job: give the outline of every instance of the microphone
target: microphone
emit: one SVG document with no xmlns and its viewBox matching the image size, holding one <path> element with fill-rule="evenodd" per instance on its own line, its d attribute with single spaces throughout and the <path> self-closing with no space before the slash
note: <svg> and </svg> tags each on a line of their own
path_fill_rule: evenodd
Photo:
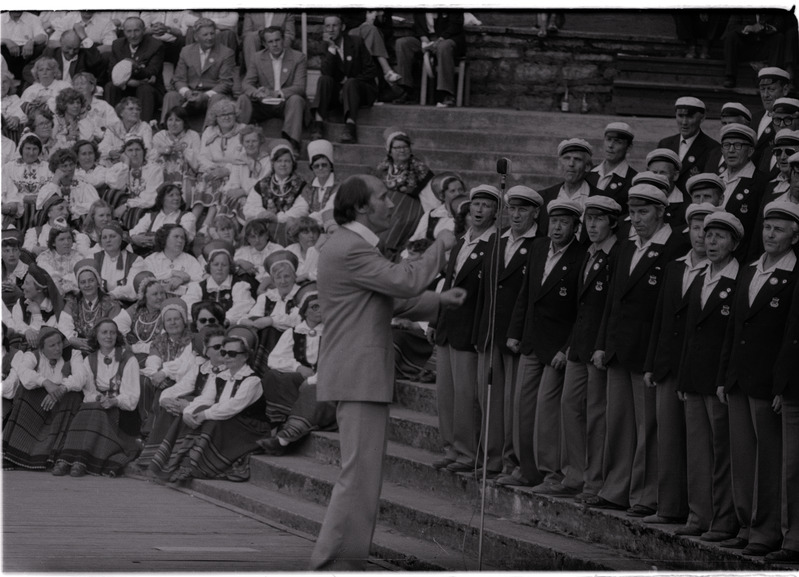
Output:
<svg viewBox="0 0 799 577">
<path fill-rule="evenodd" d="M 506 182 L 507 175 L 511 172 L 511 159 L 503 157 L 497 160 L 497 173 L 501 175 L 501 189 L 504 193 Z"/>
</svg>

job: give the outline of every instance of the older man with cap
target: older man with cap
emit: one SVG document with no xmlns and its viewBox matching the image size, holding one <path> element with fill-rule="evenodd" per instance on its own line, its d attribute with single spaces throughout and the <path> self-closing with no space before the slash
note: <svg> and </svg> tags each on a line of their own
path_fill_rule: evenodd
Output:
<svg viewBox="0 0 799 577">
<path fill-rule="evenodd" d="M 456 311 L 443 310 L 439 313 L 435 328 L 436 357 L 437 361 L 436 382 L 440 433 L 445 446 L 445 457 L 433 464 L 437 468 L 445 468 L 452 472 L 472 473 L 476 467 L 480 417 L 478 407 L 478 356 L 473 341 L 473 335 L 483 261 L 487 258 L 489 242 L 496 232 L 495 224 L 500 198 L 500 191 L 491 185 L 481 184 L 470 191 L 470 213 L 472 224 L 450 253 L 443 291 L 454 287 L 465 290 L 467 294 L 464 304 Z"/>
<path fill-rule="evenodd" d="M 733 254 L 744 233 L 743 226 L 735 216 L 723 211 L 715 211 L 705 216 L 703 223 L 706 253 L 710 265 L 692 283 L 687 296 L 688 303 L 685 313 L 685 329 L 678 380 L 678 393 L 684 402 L 687 472 L 688 521 L 675 532 L 680 535 L 699 536 L 702 541 L 719 542 L 734 537 L 739 529 L 733 505 L 730 472 L 730 433 L 727 407 L 715 395 L 716 373 L 734 296 L 739 265 Z"/>
<path fill-rule="evenodd" d="M 724 181 L 717 174 L 711 173 L 700 173 L 687 180 L 686 187 L 686 191 L 690 198 L 691 204 L 698 204 L 707 203 L 720 208 L 726 186 Z"/>
<path fill-rule="evenodd" d="M 318 369 L 317 400 L 337 402 L 336 414 L 339 427 L 342 471 L 333 489 L 329 505 L 311 558 L 311 569 L 363 570 L 366 565 L 379 507 L 390 404 L 393 399 L 394 370 L 391 322 L 392 315 L 404 313 L 421 320 L 435 315 L 438 307 L 458 306 L 464 298 L 463 290 L 456 288 L 439 294 L 424 291 L 445 264 L 445 252 L 456 244 L 453 234 L 444 230 L 418 261 L 395 264 L 385 259 L 376 249 L 379 233 L 390 225 L 392 205 L 384 184 L 373 176 L 357 175 L 344 180 L 336 196 L 335 217 L 339 226 L 321 249 L 318 275 L 319 303 L 322 307 L 325 335 L 320 345 Z"/>
<path fill-rule="evenodd" d="M 731 313 L 717 378 L 717 395 L 729 408 L 733 498 L 740 529 L 737 537 L 721 543 L 723 547 L 742 548 L 745 555 L 761 556 L 779 549 L 782 538 L 780 499 L 782 488 L 782 436 L 780 416 L 780 401 L 774 393 L 774 370 L 785 330 L 799 270 L 793 248 L 799 241 L 799 205 L 785 202 L 772 202 L 765 206 L 763 236 L 764 254 L 740 272 L 738 285 L 739 289 L 731 301 Z"/>
<path fill-rule="evenodd" d="M 753 123 L 757 136 L 757 141 L 755 154 L 756 164 L 759 159 L 764 148 L 772 139 L 774 134 L 778 129 L 773 125 L 771 117 L 776 100 L 787 96 L 790 88 L 790 74 L 785 70 L 772 66 L 761 68 L 758 72 L 758 87 L 761 101 L 763 108 L 754 115 Z"/>
<path fill-rule="evenodd" d="M 478 391 L 483 414 L 481 439 L 488 439 L 488 475 L 495 476 L 501 472 L 502 477 L 511 476 L 519 464 L 513 445 L 513 402 L 514 382 L 519 355 L 506 347 L 506 333 L 525 274 L 529 253 L 538 234 L 536 220 L 543 200 L 535 190 L 523 185 L 510 187 L 506 195 L 510 225 L 499 240 L 500 261 L 495 260 L 497 236 L 492 236 L 486 248 L 486 256 L 483 261 L 475 319 L 477 323 L 473 341 L 478 352 Z M 488 431 L 484 430 L 488 379 L 492 384 L 491 412 Z"/>
<path fill-rule="evenodd" d="M 749 126 L 752 120 L 752 115 L 749 109 L 741 103 L 735 102 L 728 102 L 723 104 L 720 113 L 720 121 L 722 125 L 737 123 Z"/>
<path fill-rule="evenodd" d="M 628 514 L 643 517 L 654 513 L 657 502 L 656 404 L 655 391 L 644 384 L 644 369 L 656 304 L 666 265 L 684 252 L 685 240 L 664 221 L 668 199 L 663 191 L 651 185 L 639 184 L 630 189 L 628 200 L 629 211 L 635 237 L 621 240 L 616 270 L 612 277 L 609 295 L 592 360 L 597 368 L 608 370 L 606 424 L 607 428 L 603 468 L 604 478 L 603 486 L 596 497 L 584 500 L 589 505 L 605 508 L 628 509 Z"/>
<path fill-rule="evenodd" d="M 756 149 L 754 156 L 756 159 L 759 152 L 759 160 L 754 160 L 757 164 L 758 169 L 768 174 L 771 178 L 775 178 L 779 172 L 777 165 L 777 158 L 773 155 L 774 143 L 776 137 L 775 133 L 786 129 L 791 131 L 799 129 L 799 99 L 793 98 L 782 97 L 775 100 L 771 112 L 771 118 L 773 130 L 771 136 L 762 147 L 761 150 Z"/>
<path fill-rule="evenodd" d="M 606 390 L 606 372 L 595 367 L 591 361 L 602 316 L 609 291 L 611 275 L 614 269 L 617 256 L 618 238 L 615 233 L 621 216 L 621 206 L 613 199 L 600 195 L 588 199 L 585 205 L 583 218 L 588 238 L 591 242 L 580 268 L 577 315 L 573 326 L 564 378 L 564 385 L 560 408 L 564 444 L 561 461 L 564 478 L 561 484 L 571 489 L 583 489 L 574 497 L 578 502 L 595 496 L 602 487 L 602 468 L 605 434 Z"/>
<path fill-rule="evenodd" d="M 704 243 L 704 216 L 719 210 L 710 203 L 688 205 L 685 220 L 688 225 L 691 249 L 686 255 L 667 264 L 656 307 L 645 365 L 644 381 L 647 386 L 655 389 L 656 401 L 658 478 L 657 483 L 657 513 L 643 518 L 646 523 L 684 523 L 688 514 L 684 410 L 677 393 L 677 380 L 682 349 L 688 290 L 694 280 L 708 265 Z"/>
<path fill-rule="evenodd" d="M 565 181 L 540 191 L 544 203 L 538 219 L 538 224 L 542 235 L 547 234 L 548 218 L 546 208 L 552 200 L 571 200 L 577 202 L 581 208 L 588 197 L 603 193 L 588 182 L 586 178 L 591 167 L 593 151 L 593 147 L 586 140 L 579 138 L 571 138 L 560 142 L 557 148 L 559 172 Z M 578 232 L 578 240 L 581 234 Z"/>
<path fill-rule="evenodd" d="M 743 125 L 731 124 L 722 127 L 721 134 L 723 156 L 727 167 L 720 175 L 725 184 L 725 189 L 722 206 L 726 211 L 735 215 L 742 222 L 747 236 L 752 234 L 761 202 L 769 181 L 768 175 L 758 170 L 751 159 L 755 143 L 755 131 Z M 738 255 L 746 256 L 747 242 L 745 238 L 738 249 Z"/>
<path fill-rule="evenodd" d="M 633 144 L 634 135 L 629 125 L 623 122 L 611 122 L 606 126 L 604 134 L 604 149 L 605 157 L 602 163 L 591 170 L 586 177 L 586 181 L 600 190 L 603 194 L 612 198 L 622 207 L 622 211 L 626 213 L 627 194 L 636 171 L 630 167 L 627 161 L 627 157 Z"/>
<path fill-rule="evenodd" d="M 683 193 L 684 185 L 678 185 L 683 165 L 677 153 L 668 148 L 659 148 L 647 153 L 646 164 L 649 171 L 666 177 L 669 181 L 669 188 L 666 192 L 667 198 L 669 204 L 666 213 L 666 218 L 668 222 L 682 225 L 686 208 L 688 203 Z"/>
<path fill-rule="evenodd" d="M 705 117 L 706 108 L 704 103 L 696 97 L 679 97 L 675 103 L 675 112 L 679 133 L 662 139 L 658 144 L 658 148 L 668 148 L 677 153 L 681 164 L 677 185 L 682 191 L 688 178 L 701 172 L 711 172 L 716 170 L 719 148 L 719 143 L 710 137 L 701 130 L 701 125 Z"/>
<path fill-rule="evenodd" d="M 581 264 L 585 250 L 575 239 L 583 209 L 578 201 L 555 199 L 548 206 L 549 238 L 543 238 L 534 244 L 528 256 L 527 269 L 507 331 L 507 348 L 521 355 L 516 376 L 514 433 L 522 478 L 531 481 L 543 477 L 533 490 L 548 495 L 576 495 L 580 489 L 562 485 L 560 403 L 569 342 L 577 312 L 577 293 Z"/>
<path fill-rule="evenodd" d="M 216 25 L 211 19 L 201 18 L 193 24 L 194 42 L 182 48 L 177 61 L 173 78 L 173 89 L 166 93 L 163 102 L 161 120 L 163 125 L 169 112 L 174 106 L 184 106 L 189 113 L 201 113 L 208 110 L 216 101 L 232 95 L 235 55 L 232 50 L 218 41 Z"/>
</svg>

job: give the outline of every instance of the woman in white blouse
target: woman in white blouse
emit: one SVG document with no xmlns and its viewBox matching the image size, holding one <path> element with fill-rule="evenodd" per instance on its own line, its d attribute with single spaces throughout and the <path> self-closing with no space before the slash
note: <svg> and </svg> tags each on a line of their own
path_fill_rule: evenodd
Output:
<svg viewBox="0 0 799 577">
<path fill-rule="evenodd" d="M 316 281 L 319 253 L 315 245 L 321 234 L 322 228 L 317 221 L 310 217 L 302 217 L 289 226 L 289 240 L 295 241 L 286 248 L 298 257 L 297 282 Z"/>
<path fill-rule="evenodd" d="M 76 154 L 78 165 L 75 172 L 75 177 L 93 186 L 101 196 L 108 190 L 108 168 L 99 164 L 100 155 L 98 147 L 94 142 L 86 140 L 80 140 L 74 145 L 73 150 Z"/>
<path fill-rule="evenodd" d="M 62 296 L 66 295 L 71 292 L 77 292 L 78 288 L 76 279 L 73 271 L 76 264 L 85 257 L 75 247 L 75 239 L 74 232 L 65 221 L 57 221 L 51 229 L 48 238 L 48 250 L 40 254 L 37 258 L 37 265 L 44 269 L 52 278 Z"/>
<path fill-rule="evenodd" d="M 22 136 L 18 147 L 19 157 L 15 161 L 3 164 L 4 179 L 7 172 L 9 179 L 16 185 L 18 194 L 22 197 L 24 205 L 20 225 L 21 230 L 27 230 L 36 223 L 37 217 L 35 204 L 40 188 L 52 179 L 52 174 L 49 169 L 48 158 L 42 159 L 43 144 L 39 136 L 32 132 L 28 132 Z"/>
<path fill-rule="evenodd" d="M 249 478 L 249 455 L 258 450 L 257 440 L 270 431 L 270 424 L 265 414 L 265 404 L 261 380 L 247 362 L 256 345 L 257 338 L 253 331 L 244 327 L 235 327 L 229 330 L 220 350 L 226 369 L 213 378 L 208 378 L 201 394 L 183 410 L 183 426 L 176 441 L 165 439 L 150 465 L 150 470 L 163 479 L 172 482 L 184 482 L 193 478 L 220 478 L 241 481 Z"/>
<path fill-rule="evenodd" d="M 244 161 L 245 153 L 239 135 L 245 125 L 237 122 L 236 117 L 236 107 L 234 102 L 230 100 L 220 100 L 209 108 L 206 121 L 208 127 L 202 132 L 199 161 L 201 171 L 205 172 L 215 167 L 226 167 L 230 164 Z"/>
<path fill-rule="evenodd" d="M 55 195 L 60 195 L 68 201 L 69 219 L 75 228 L 79 227 L 83 218 L 88 212 L 91 205 L 99 199 L 99 195 L 94 187 L 86 182 L 75 178 L 75 173 L 77 166 L 77 157 L 71 149 L 59 149 L 54 152 L 49 160 L 48 166 L 53 175 L 51 181 L 42 186 L 37 195 L 36 206 L 37 210 L 41 210 L 48 199 Z"/>
<path fill-rule="evenodd" d="M 55 113 L 53 134 L 57 148 L 71 148 L 80 140 L 101 140 L 103 136 L 102 131 L 96 130 L 90 119 L 85 116 L 85 99 L 84 95 L 71 87 L 66 87 L 58 93 L 55 100 Z"/>
<path fill-rule="evenodd" d="M 86 357 L 80 374 L 83 403 L 72 421 L 53 471 L 53 475 L 62 476 L 68 473 L 75 478 L 87 474 L 113 476 L 122 475 L 125 465 L 135 458 L 139 448 L 136 439 L 138 428 L 134 411 L 140 395 L 139 376 L 139 367 L 135 357 L 124 345 L 123 337 L 112 319 L 101 319 L 96 323 L 91 342 L 93 352 Z"/>
<path fill-rule="evenodd" d="M 114 208 L 114 216 L 128 229 L 133 228 L 148 209 L 152 208 L 155 202 L 158 189 L 163 182 L 163 171 L 159 165 L 146 162 L 146 143 L 139 136 L 129 135 L 124 144 L 122 160 L 111 167 L 108 172 L 107 177 L 110 190 L 106 199 Z"/>
<path fill-rule="evenodd" d="M 56 328 L 63 306 L 63 299 L 49 273 L 37 265 L 29 265 L 27 275 L 22 284 L 23 295 L 14 305 L 9 318 L 4 314 L 4 323 L 24 338 L 18 339 L 18 347 L 27 350 L 35 349 L 38 345 L 40 331 L 46 326 Z"/>
<path fill-rule="evenodd" d="M 186 232 L 180 225 L 172 224 L 165 224 L 155 234 L 153 249 L 155 252 L 145 259 L 145 268 L 153 273 L 158 280 L 162 282 L 167 292 L 179 296 L 185 294 L 187 286 L 190 282 L 202 280 L 204 273 L 201 266 L 195 257 L 184 251 L 188 243 Z"/>
<path fill-rule="evenodd" d="M 115 222 L 110 222 L 99 229 L 99 247 L 102 249 L 94 253 L 94 259 L 101 274 L 103 290 L 113 297 L 125 301 L 134 301 L 137 297 L 134 287 L 134 280 L 139 273 L 145 270 L 144 259 L 128 250 L 124 250 L 124 237 L 123 232 L 119 224 Z"/>
<path fill-rule="evenodd" d="M 198 167 L 198 159 L 201 143 L 199 134 L 188 126 L 188 114 L 183 106 L 176 106 L 167 112 L 165 122 L 165 129 L 156 133 L 153 138 L 153 142 L 148 154 L 148 160 L 163 167 L 164 182 L 178 182 L 182 183 L 189 170 L 196 171 Z"/>
<path fill-rule="evenodd" d="M 141 119 L 141 105 L 136 97 L 124 97 L 115 108 L 119 121 L 106 126 L 103 140 L 99 143 L 99 148 L 103 161 L 107 166 L 111 166 L 120 161 L 124 150 L 124 146 L 129 137 L 135 136 L 141 140 L 144 149 L 151 148 L 153 139 L 152 130 L 149 124 Z"/>
<path fill-rule="evenodd" d="M 195 218 L 191 211 L 187 211 L 181 183 L 171 182 L 166 182 L 158 188 L 155 202 L 151 210 L 143 215 L 136 225 L 130 231 L 131 243 L 140 251 L 145 254 L 153 249 L 155 234 L 165 224 L 178 224 L 186 231 L 189 243 L 195 236 Z"/>
<path fill-rule="evenodd" d="M 269 155 L 262 149 L 266 139 L 260 126 L 253 125 L 247 125 L 240 130 L 239 137 L 244 152 L 243 161 L 239 163 L 233 163 L 228 166 L 230 173 L 229 178 L 224 187 L 225 197 L 225 202 L 234 207 L 236 201 L 246 195 L 258 181 L 270 174 L 271 170 L 271 163 Z"/>
<path fill-rule="evenodd" d="M 59 195 L 53 195 L 46 201 L 39 215 L 41 220 L 38 225 L 29 227 L 25 235 L 23 248 L 35 256 L 39 255 L 48 250 L 48 240 L 53 226 L 65 226 L 68 215 L 68 202 Z M 86 255 L 91 254 L 89 237 L 81 232 L 74 231 L 75 245 L 79 253 Z"/>
<path fill-rule="evenodd" d="M 244 243 L 236 250 L 234 258 L 236 265 L 245 272 L 255 276 L 256 280 L 263 285 L 258 292 L 263 292 L 271 281 L 268 273 L 263 266 L 264 261 L 271 253 L 283 249 L 279 244 L 272 242 L 267 221 L 262 219 L 252 219 L 245 225 L 242 236 Z"/>
<path fill-rule="evenodd" d="M 32 107 L 47 106 L 51 110 L 55 110 L 55 99 L 58 93 L 65 88 L 71 88 L 69 82 L 56 79 L 59 71 L 57 61 L 51 57 L 41 56 L 33 65 L 31 72 L 35 82 L 23 91 L 21 98 L 21 105 L 24 111 L 29 114 Z"/>
<path fill-rule="evenodd" d="M 108 127 L 117 124 L 120 120 L 114 108 L 103 99 L 94 97 L 97 84 L 97 80 L 93 74 L 88 72 L 81 72 L 72 77 L 72 86 L 84 96 L 85 102 L 85 114 L 92 124 L 95 130 L 95 135 L 100 134 L 104 137 Z"/>
<path fill-rule="evenodd" d="M 82 369 L 83 359 L 78 351 L 68 352 L 64 335 L 54 328 L 46 327 L 41 332 L 38 349 L 24 353 L 21 359 L 15 363 L 15 371 L 22 386 L 17 388 L 12 410 L 3 431 L 3 451 L 4 469 L 9 465 L 32 470 L 44 470 L 53 466 L 56 456 L 60 451 L 73 416 L 80 408 L 83 398 L 79 391 L 81 382 L 79 374 Z"/>
</svg>

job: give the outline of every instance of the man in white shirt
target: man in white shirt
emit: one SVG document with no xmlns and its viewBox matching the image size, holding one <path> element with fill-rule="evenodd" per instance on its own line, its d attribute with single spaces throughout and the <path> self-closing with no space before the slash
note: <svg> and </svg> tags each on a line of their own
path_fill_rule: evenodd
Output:
<svg viewBox="0 0 799 577">
<path fill-rule="evenodd" d="M 587 182 L 603 192 L 607 196 L 614 199 L 622 208 L 622 213 L 626 213 L 626 203 L 628 190 L 632 185 L 632 179 L 636 172 L 629 164 L 627 160 L 629 152 L 633 145 L 634 135 L 629 124 L 622 122 L 612 122 L 607 125 L 604 132 L 604 153 L 605 157 L 602 163 L 592 169 L 586 177 Z"/>
<path fill-rule="evenodd" d="M 46 47 L 47 35 L 38 16 L 33 15 L 29 12 L 15 11 L 3 12 L 0 18 L 0 37 L 2 57 L 15 78 L 21 79 L 23 75 L 23 69 L 26 64 L 38 58 Z"/>
</svg>

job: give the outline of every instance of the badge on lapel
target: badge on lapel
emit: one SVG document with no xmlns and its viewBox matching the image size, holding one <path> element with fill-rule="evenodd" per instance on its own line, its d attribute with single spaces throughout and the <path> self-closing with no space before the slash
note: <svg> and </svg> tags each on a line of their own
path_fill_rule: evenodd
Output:
<svg viewBox="0 0 799 577">
<path fill-rule="evenodd" d="M 597 281 L 595 285 L 595 290 L 598 292 L 602 292 L 604 287 L 603 286 L 603 282 L 601 281 Z"/>
<path fill-rule="evenodd" d="M 347 55 L 346 58 L 347 61 L 352 61 L 352 57 L 351 55 Z"/>
<path fill-rule="evenodd" d="M 739 200 L 743 200 L 743 198 L 744 198 L 742 193 L 738 193 L 736 196 L 736 199 Z"/>
<path fill-rule="evenodd" d="M 655 258 L 660 254 L 656 251 L 650 251 L 647 255 L 648 258 Z"/>
<path fill-rule="evenodd" d="M 688 157 L 688 162 L 690 163 L 694 163 L 696 159 L 695 156 L 692 155 Z"/>
<path fill-rule="evenodd" d="M 771 300 L 770 305 L 773 308 L 778 308 L 779 306 L 779 298 L 777 297 L 775 297 Z"/>
<path fill-rule="evenodd" d="M 521 255 L 526 255 L 527 253 L 527 249 L 523 247 L 519 249 L 519 251 Z"/>
<path fill-rule="evenodd" d="M 650 275 L 648 282 L 650 285 L 654 286 L 656 285 L 658 281 L 657 276 L 653 274 L 654 275 Z"/>
<path fill-rule="evenodd" d="M 745 214 L 748 213 L 748 205 L 746 204 L 742 204 L 740 208 L 740 212 L 741 214 Z"/>
<path fill-rule="evenodd" d="M 615 182 L 614 182 L 610 184 L 610 188 L 616 190 L 614 189 L 618 188 L 619 184 Z"/>
<path fill-rule="evenodd" d="M 772 131 L 772 127 L 768 125 L 764 131 L 766 134 L 770 134 Z"/>
<path fill-rule="evenodd" d="M 596 262 L 593 266 L 593 270 L 599 270 L 600 266 L 599 262 Z"/>
<path fill-rule="evenodd" d="M 522 275 L 526 275 L 526 265 L 524 265 L 522 271 Z"/>
<path fill-rule="evenodd" d="M 778 283 L 778 279 L 774 277 L 771 277 L 769 280 L 769 284 L 774 285 L 775 285 Z"/>
<path fill-rule="evenodd" d="M 700 173 L 700 171 L 699 167 L 695 166 L 691 168 L 692 169 L 688 172 L 693 176 L 695 176 L 695 175 Z M 690 156 L 689 161 L 689 162 L 693 162 L 690 158 L 694 158 Z"/>
<path fill-rule="evenodd" d="M 473 260 L 477 259 L 477 255 L 475 253 L 471 253 L 470 256 L 471 259 Z"/>
<path fill-rule="evenodd" d="M 729 316 L 730 312 L 730 306 L 728 305 L 723 305 L 720 312 L 722 316 Z"/>
<path fill-rule="evenodd" d="M 743 194 L 747 195 L 748 193 L 749 195 L 749 189 L 744 189 Z"/>
<path fill-rule="evenodd" d="M 719 292 L 719 297 L 723 299 L 725 299 L 729 296 L 729 292 L 726 290 Z"/>
<path fill-rule="evenodd" d="M 287 74 L 288 73 L 288 69 L 286 68 L 285 67 L 282 71 L 283 74 Z"/>
<path fill-rule="evenodd" d="M 566 297 L 567 295 L 567 288 L 565 287 L 561 287 L 559 293 L 560 296 L 562 297 Z"/>
</svg>

